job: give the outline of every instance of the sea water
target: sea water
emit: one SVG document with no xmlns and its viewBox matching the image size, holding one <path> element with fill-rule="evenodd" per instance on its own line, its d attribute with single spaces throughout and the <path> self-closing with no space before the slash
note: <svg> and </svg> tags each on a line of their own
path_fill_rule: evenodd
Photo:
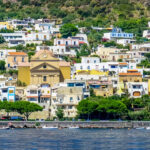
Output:
<svg viewBox="0 0 150 150">
<path fill-rule="evenodd" d="M 15 129 L 11 130 L 0 130 L 0 150 L 150 150 L 150 130 L 144 130 L 146 129 L 141 130 L 131 129 L 130 130 L 126 129 L 60 129 L 62 130 L 56 129 Z"/>
</svg>

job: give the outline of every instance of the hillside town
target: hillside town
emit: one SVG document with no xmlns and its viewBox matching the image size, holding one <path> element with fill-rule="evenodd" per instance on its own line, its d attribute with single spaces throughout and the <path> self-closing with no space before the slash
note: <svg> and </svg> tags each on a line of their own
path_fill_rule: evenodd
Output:
<svg viewBox="0 0 150 150">
<path fill-rule="evenodd" d="M 140 98 L 145 95 L 150 95 L 150 30 L 143 30 L 143 36 L 144 42 L 138 42 L 133 33 L 124 32 L 121 28 L 115 27 L 113 25 L 107 28 L 91 27 L 95 32 L 103 32 L 100 45 L 92 46 L 87 34 L 89 32 L 83 27 L 75 26 L 74 30 L 70 31 L 69 26 L 63 27 L 66 26 L 56 20 L 44 19 L 37 19 L 27 18 L 22 20 L 7 20 L 4 22 L 0 22 L 0 85 L 0 100 L 9 102 L 26 101 L 40 105 L 43 109 L 42 111 L 31 113 L 30 119 L 52 119 L 56 118 L 56 113 L 59 108 L 63 109 L 64 117 L 69 118 L 76 118 L 77 114 L 77 106 L 79 102 L 91 96 L 92 95 L 104 97 L 110 97 L 116 95 L 120 96 L 127 95 L 131 98 Z M 150 21 L 146 26 L 150 29 Z M 15 115 L 12 111 L 9 115 Z M 5 115 L 4 111 L 1 115 Z"/>
</svg>

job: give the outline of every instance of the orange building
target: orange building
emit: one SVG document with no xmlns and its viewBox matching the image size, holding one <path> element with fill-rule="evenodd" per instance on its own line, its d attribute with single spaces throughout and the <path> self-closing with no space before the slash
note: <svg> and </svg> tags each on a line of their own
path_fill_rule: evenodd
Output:
<svg viewBox="0 0 150 150">
<path fill-rule="evenodd" d="M 9 52 L 7 56 L 7 60 L 6 65 L 7 69 L 14 69 L 18 67 L 19 63 L 24 63 L 28 62 L 28 55 L 26 53 L 22 52 Z"/>
</svg>

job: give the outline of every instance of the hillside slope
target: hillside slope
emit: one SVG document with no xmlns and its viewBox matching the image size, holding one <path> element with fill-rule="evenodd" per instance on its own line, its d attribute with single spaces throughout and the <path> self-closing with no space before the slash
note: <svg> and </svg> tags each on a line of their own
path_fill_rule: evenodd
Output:
<svg viewBox="0 0 150 150">
<path fill-rule="evenodd" d="M 150 18 L 150 5 L 149 0 L 0 0 L 0 20 L 1 20 L 9 18 L 17 18 L 21 19 L 26 17 L 41 18 L 60 18 L 62 19 L 64 23 L 71 22 L 80 22 L 84 21 L 89 22 L 96 25 L 107 25 L 111 23 L 115 22 L 118 20 L 126 20 L 132 18 L 142 18 L 140 17 Z"/>
</svg>

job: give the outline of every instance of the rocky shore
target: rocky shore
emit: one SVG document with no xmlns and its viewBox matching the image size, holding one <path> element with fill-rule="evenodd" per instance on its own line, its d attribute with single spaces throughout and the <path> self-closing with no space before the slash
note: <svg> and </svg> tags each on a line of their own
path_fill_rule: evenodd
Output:
<svg viewBox="0 0 150 150">
<path fill-rule="evenodd" d="M 17 128 L 37 128 L 48 127 L 52 128 L 54 127 L 63 129 L 61 128 L 117 128 L 135 128 L 146 127 L 150 127 L 150 121 L 117 121 L 45 121 L 41 122 L 31 121 L 11 121 L 13 122 L 7 121 L 0 121 L 0 128 L 4 127 Z"/>
</svg>

